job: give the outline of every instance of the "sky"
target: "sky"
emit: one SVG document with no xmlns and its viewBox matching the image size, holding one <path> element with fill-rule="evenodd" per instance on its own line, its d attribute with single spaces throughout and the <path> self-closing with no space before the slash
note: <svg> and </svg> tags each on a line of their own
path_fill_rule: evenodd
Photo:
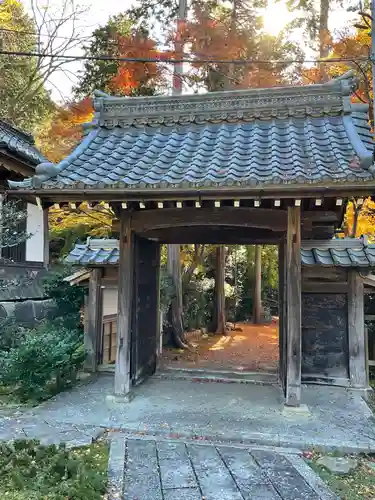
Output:
<svg viewBox="0 0 375 500">
<path fill-rule="evenodd" d="M 124 11 L 134 3 L 134 0 L 79 0 L 79 2 L 75 2 L 76 7 L 85 8 L 85 13 L 81 16 L 79 24 L 79 30 L 82 36 L 90 36 L 93 30 L 100 26 L 105 25 L 109 17 Z M 68 101 L 71 96 L 72 87 L 76 81 L 76 75 L 83 65 L 82 61 L 69 62 L 69 75 L 60 72 L 54 75 L 47 86 L 51 92 L 54 100 L 58 102 Z M 276 35 L 289 22 L 293 19 L 294 14 L 288 12 L 285 4 L 285 0 L 281 0 L 276 3 L 269 4 L 269 8 L 264 12 L 265 27 L 271 34 Z M 346 12 L 344 9 L 337 9 L 330 17 L 331 24 L 330 28 L 332 32 L 342 28 L 356 14 Z M 31 1 L 37 2 L 38 5 L 42 7 L 48 1 L 49 9 L 60 9 L 63 0 L 21 0 L 30 14 L 32 15 Z M 62 27 L 58 33 L 59 37 L 69 36 L 72 28 L 71 23 Z M 70 52 L 73 55 L 81 55 L 82 51 L 78 46 Z"/>
</svg>

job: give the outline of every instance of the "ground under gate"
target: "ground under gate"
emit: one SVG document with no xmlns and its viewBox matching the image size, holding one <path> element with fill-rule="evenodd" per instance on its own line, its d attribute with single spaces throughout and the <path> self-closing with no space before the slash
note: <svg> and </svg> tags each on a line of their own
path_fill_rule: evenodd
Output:
<svg viewBox="0 0 375 500">
<path fill-rule="evenodd" d="M 285 413 L 282 391 L 278 386 L 234 383 L 203 383 L 184 380 L 163 380 L 155 376 L 134 389 L 134 398 L 128 403 L 113 401 L 113 375 L 101 375 L 95 381 L 59 395 L 37 408 L 32 409 L 24 416 L 33 417 L 53 427 L 61 423 L 70 423 L 76 425 L 87 425 L 119 429 L 138 435 L 207 440 L 218 442 L 253 444 L 266 444 L 307 449 L 318 447 L 325 449 L 338 449 L 349 452 L 375 451 L 375 431 L 372 414 L 359 393 L 340 388 L 312 386 L 302 387 L 302 402 L 309 406 L 310 414 Z"/>
<path fill-rule="evenodd" d="M 161 359 L 161 367 L 165 368 L 214 370 L 225 370 L 242 373 L 247 372 L 254 372 L 277 373 L 279 368 L 278 318 L 274 318 L 269 324 L 256 325 L 251 323 L 238 323 L 234 325 L 234 329 L 226 335 L 200 335 L 194 339 L 189 339 L 193 346 L 194 350 L 181 350 L 168 347 L 164 347 Z"/>
</svg>

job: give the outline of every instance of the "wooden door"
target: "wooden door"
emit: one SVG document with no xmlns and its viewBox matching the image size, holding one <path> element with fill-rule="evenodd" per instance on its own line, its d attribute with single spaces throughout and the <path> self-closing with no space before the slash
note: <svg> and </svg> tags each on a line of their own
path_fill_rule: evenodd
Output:
<svg viewBox="0 0 375 500">
<path fill-rule="evenodd" d="M 135 236 L 134 261 L 134 282 L 131 349 L 131 361 L 130 366 L 132 383 L 135 385 L 140 383 L 155 372 L 156 368 L 158 342 L 159 338 L 159 283 L 160 261 L 160 244 L 150 240 Z"/>
</svg>

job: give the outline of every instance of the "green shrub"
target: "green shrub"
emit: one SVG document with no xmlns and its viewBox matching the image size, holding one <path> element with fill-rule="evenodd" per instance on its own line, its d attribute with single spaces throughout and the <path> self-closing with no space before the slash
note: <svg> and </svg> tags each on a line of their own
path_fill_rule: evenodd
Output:
<svg viewBox="0 0 375 500">
<path fill-rule="evenodd" d="M 83 341 L 81 332 L 77 330 L 70 330 L 60 325 L 58 326 L 52 323 L 46 322 L 40 324 L 36 329 L 28 332 L 25 336 L 22 344 L 2 353 L 0 367 L 0 380 L 3 385 L 14 386 L 14 393 L 21 401 L 32 400 L 42 400 L 70 386 L 75 382 L 77 374 L 83 363 L 84 357 Z"/>
<path fill-rule="evenodd" d="M 106 490 L 106 464 L 108 456 L 108 447 L 103 443 L 97 443 L 88 448 L 73 450 L 68 450 L 62 445 L 58 447 L 54 446 L 43 446 L 38 441 L 30 440 L 20 440 L 13 443 L 0 443 L 0 463 L 1 477 L 0 490 L 1 498 L 13 498 L 61 500 L 65 499 L 86 500 L 101 500 Z"/>
<path fill-rule="evenodd" d="M 5 322 L 1 325 L 0 340 L 0 352 L 4 351 L 8 351 L 12 348 L 17 347 L 22 344 L 28 331 L 27 328 L 18 324 L 17 323 L 14 316 L 12 316 L 7 318 Z"/>
</svg>

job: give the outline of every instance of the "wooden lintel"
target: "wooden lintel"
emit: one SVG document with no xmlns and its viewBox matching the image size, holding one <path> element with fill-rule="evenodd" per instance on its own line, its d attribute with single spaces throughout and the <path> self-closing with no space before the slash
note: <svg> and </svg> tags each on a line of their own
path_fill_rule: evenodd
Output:
<svg viewBox="0 0 375 500">
<path fill-rule="evenodd" d="M 287 312 L 287 348 L 285 404 L 289 406 L 299 406 L 301 398 L 301 365 L 302 343 L 301 312 L 301 258 L 300 254 L 301 244 L 301 224 L 300 217 L 301 211 L 299 206 L 288 207 L 288 220 L 286 250 Z"/>
<path fill-rule="evenodd" d="M 269 229 L 275 231 L 285 231 L 287 224 L 287 215 L 285 211 L 275 209 L 249 208 L 221 207 L 219 208 L 200 208 L 199 210 L 192 208 L 153 210 L 134 212 L 132 216 L 132 229 L 137 232 L 142 233 L 152 230 L 177 227 L 208 226 L 217 226 L 248 227 Z"/>
</svg>

